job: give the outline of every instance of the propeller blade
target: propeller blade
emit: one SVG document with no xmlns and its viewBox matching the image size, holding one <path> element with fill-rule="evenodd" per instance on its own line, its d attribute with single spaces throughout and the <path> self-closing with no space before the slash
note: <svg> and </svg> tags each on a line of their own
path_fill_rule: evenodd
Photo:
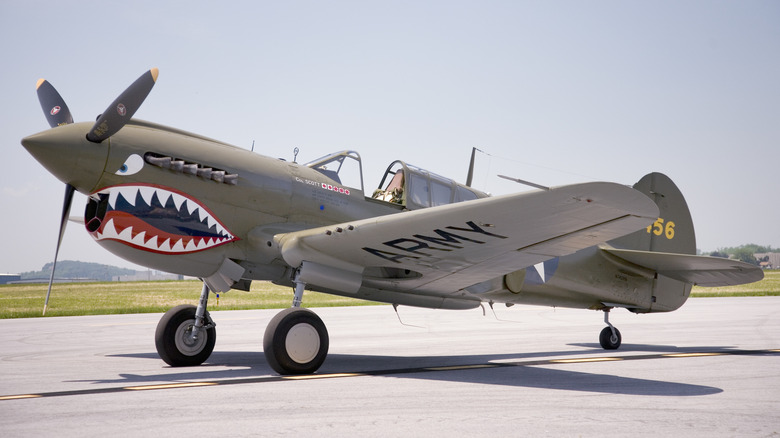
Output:
<svg viewBox="0 0 780 438">
<path fill-rule="evenodd" d="M 75 187 L 69 184 L 66 184 L 60 228 L 58 242 L 56 247 L 53 265 L 43 310 L 43 316 L 45 316 L 48 306 L 52 286 L 54 279 L 55 272 L 59 249 L 63 238 L 71 207 L 73 196 L 75 191 Z"/>
<path fill-rule="evenodd" d="M 37 83 L 36 88 L 38 97 L 40 104 L 49 124 L 53 128 L 61 125 L 73 123 L 73 119 L 69 109 L 63 99 L 53 86 L 47 80 L 40 78 Z"/>
<path fill-rule="evenodd" d="M 99 143 L 108 138 L 120 130 L 131 118 L 139 108 L 150 92 L 155 83 L 158 76 L 158 68 L 153 68 L 142 75 L 123 92 L 117 99 L 113 101 L 98 119 L 91 130 L 87 135 L 88 140 L 94 142 Z"/>
</svg>

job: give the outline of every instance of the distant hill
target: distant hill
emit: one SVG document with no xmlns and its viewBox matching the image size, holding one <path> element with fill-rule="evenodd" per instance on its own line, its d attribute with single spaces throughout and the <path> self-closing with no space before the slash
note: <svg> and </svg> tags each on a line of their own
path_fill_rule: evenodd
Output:
<svg viewBox="0 0 780 438">
<path fill-rule="evenodd" d="M 67 278 L 90 279 L 101 281 L 112 281 L 113 276 L 133 275 L 137 274 L 135 270 L 100 264 L 76 261 L 64 260 L 57 262 L 56 273 L 56 278 Z M 53 263 L 49 262 L 39 271 L 24 272 L 20 274 L 22 280 L 26 280 L 44 278 L 49 279 Z"/>
</svg>

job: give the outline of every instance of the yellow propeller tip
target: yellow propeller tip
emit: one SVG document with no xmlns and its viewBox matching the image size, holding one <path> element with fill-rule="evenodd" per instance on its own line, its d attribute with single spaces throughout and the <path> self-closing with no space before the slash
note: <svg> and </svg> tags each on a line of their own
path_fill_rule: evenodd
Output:
<svg viewBox="0 0 780 438">
<path fill-rule="evenodd" d="M 155 67 L 150 70 L 150 72 L 152 75 L 153 81 L 156 82 L 159 72 L 158 68 Z"/>
<path fill-rule="evenodd" d="M 36 91 L 46 80 L 44 78 L 39 78 L 36 84 Z"/>
</svg>

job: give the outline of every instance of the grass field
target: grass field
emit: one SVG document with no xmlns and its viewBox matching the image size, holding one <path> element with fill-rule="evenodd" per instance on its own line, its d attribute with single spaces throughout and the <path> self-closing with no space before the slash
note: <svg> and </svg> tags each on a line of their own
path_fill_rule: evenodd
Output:
<svg viewBox="0 0 780 438">
<path fill-rule="evenodd" d="M 780 270 L 764 270 L 765 277 L 761 281 L 745 285 L 722 287 L 708 288 L 695 286 L 693 289 L 692 296 L 697 297 L 745 296 L 780 296 Z"/>
<path fill-rule="evenodd" d="M 46 316 L 66 316 L 135 313 L 161 313 L 179 304 L 197 304 L 201 288 L 199 280 L 183 281 L 79 283 L 54 284 Z M 292 289 L 265 282 L 253 282 L 250 292 L 234 290 L 221 294 L 218 301 L 212 294 L 209 303 L 209 310 L 229 310 L 289 307 L 292 301 Z M 0 285 L 0 319 L 13 318 L 40 317 L 44 303 L 47 285 L 42 284 Z M 762 281 L 751 284 L 731 287 L 711 288 L 694 287 L 692 297 L 730 296 L 780 296 L 780 270 L 765 271 L 765 277 Z M 304 296 L 304 307 L 316 307 L 369 305 L 377 303 L 307 291 Z"/>
<path fill-rule="evenodd" d="M 197 304 L 202 285 L 201 281 L 193 280 L 177 281 L 72 283 L 60 283 L 53 286 L 46 316 L 65 316 L 164 312 L 172 307 L 182 304 Z M 292 304 L 293 288 L 279 286 L 266 282 L 253 282 L 250 292 L 235 290 L 220 294 L 219 301 L 212 293 L 209 300 L 209 310 L 233 310 L 267 308 L 286 308 Z M 46 284 L 0 285 L 0 319 L 11 318 L 37 317 L 41 316 L 47 288 Z M 376 303 L 307 291 L 304 295 L 303 307 L 317 307 L 367 305 Z"/>
</svg>

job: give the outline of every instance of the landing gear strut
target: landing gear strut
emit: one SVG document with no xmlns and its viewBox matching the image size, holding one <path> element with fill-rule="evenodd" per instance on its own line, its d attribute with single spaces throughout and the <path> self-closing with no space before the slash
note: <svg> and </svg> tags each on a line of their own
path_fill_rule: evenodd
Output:
<svg viewBox="0 0 780 438">
<path fill-rule="evenodd" d="M 315 372 L 322 364 L 326 358 L 329 346 L 329 339 L 327 330 L 323 322 L 316 314 L 309 310 L 300 308 L 302 297 L 306 284 L 300 280 L 300 269 L 295 275 L 295 294 L 292 307 L 284 310 L 275 316 L 268 325 L 265 332 L 263 346 L 265 356 L 270 366 L 280 374 L 310 374 Z"/>
<path fill-rule="evenodd" d="M 211 319 L 206 309 L 208 300 L 209 290 L 208 286 L 204 283 L 198 306 L 182 305 L 173 308 L 166 312 L 159 322 L 155 334 L 155 343 L 158 354 L 168 364 L 175 367 L 184 366 L 194 366 L 202 364 L 210 355 L 214 348 L 216 340 L 215 324 Z"/>
<path fill-rule="evenodd" d="M 608 325 L 601 332 L 599 338 L 602 348 L 606 350 L 615 350 L 619 348 L 621 344 L 622 338 L 619 330 L 612 325 L 609 321 L 609 313 L 610 309 L 606 309 L 604 312 L 604 322 Z"/>
</svg>

